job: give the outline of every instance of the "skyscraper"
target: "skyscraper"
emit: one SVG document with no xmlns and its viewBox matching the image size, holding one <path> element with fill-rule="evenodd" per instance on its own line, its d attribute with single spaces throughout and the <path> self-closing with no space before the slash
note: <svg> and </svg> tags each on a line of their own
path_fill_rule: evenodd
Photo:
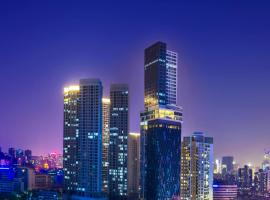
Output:
<svg viewBox="0 0 270 200">
<path fill-rule="evenodd" d="M 102 191 L 106 193 L 108 193 L 108 183 L 109 165 L 109 161 L 108 157 L 109 149 L 109 138 L 110 131 L 109 133 L 110 119 L 110 99 L 108 98 L 103 98 L 102 101 L 103 119 L 102 138 L 102 180 Z"/>
<path fill-rule="evenodd" d="M 128 138 L 128 192 L 129 200 L 137 200 L 139 197 L 139 181 L 140 173 L 139 175 L 140 169 L 140 134 L 138 133 L 129 133 Z"/>
<path fill-rule="evenodd" d="M 101 81 L 98 79 L 81 79 L 80 82 L 80 95 L 79 118 L 79 124 L 78 147 L 78 191 L 81 195 L 89 197 L 93 197 L 101 193 L 102 185 L 102 98 L 103 90 Z"/>
<path fill-rule="evenodd" d="M 230 173 L 228 174 L 232 173 L 234 168 L 233 163 L 234 159 L 233 156 L 226 156 L 222 157 L 222 175 L 225 175 L 226 173 Z"/>
<path fill-rule="evenodd" d="M 181 108 L 176 106 L 177 98 L 177 54 L 171 51 L 168 51 L 165 43 L 161 42 L 158 42 L 145 49 L 144 64 L 144 96 L 145 110 L 141 114 L 141 156 L 140 160 L 141 164 L 141 171 L 140 169 L 141 179 L 140 185 L 141 191 L 141 198 L 147 200 L 166 199 L 170 199 L 174 197 L 178 197 L 180 193 L 180 174 L 181 140 L 182 114 Z"/>
<path fill-rule="evenodd" d="M 129 95 L 128 86 L 123 84 L 112 84 L 110 90 L 110 99 L 111 103 L 110 112 L 110 133 L 109 156 L 109 193 L 110 199 L 115 199 L 119 200 L 127 198 L 128 176 L 128 144 L 129 122 Z"/>
<path fill-rule="evenodd" d="M 261 193 L 259 194 L 263 195 L 267 194 L 270 190 L 270 171 L 268 170 L 259 169 L 259 171 L 255 172 L 254 177 L 254 188 L 256 192 L 257 193 Z"/>
<path fill-rule="evenodd" d="M 145 72 L 144 76 L 145 106 L 146 108 L 157 105 L 176 105 L 177 99 L 177 66 L 178 62 L 177 53 L 169 50 L 167 50 L 167 44 L 162 42 L 158 42 L 145 49 L 144 64 L 144 72 Z"/>
<path fill-rule="evenodd" d="M 237 182 L 239 190 L 242 191 L 248 191 L 250 190 L 252 186 L 253 180 L 252 175 L 253 177 L 253 172 L 251 168 L 247 165 L 246 164 L 243 168 L 239 168 L 238 171 L 238 178 Z"/>
<path fill-rule="evenodd" d="M 15 158 L 15 154 L 16 150 L 13 148 L 9 148 L 8 151 L 8 155 L 13 158 Z"/>
<path fill-rule="evenodd" d="M 77 162 L 76 164 L 77 158 L 77 141 L 79 121 L 79 98 L 80 90 L 79 85 L 72 85 L 74 86 L 65 87 L 64 90 L 64 125 L 63 148 L 63 159 L 64 181 L 64 193 L 74 193 L 77 188 Z"/>
<path fill-rule="evenodd" d="M 186 200 L 212 200 L 213 196 L 213 191 L 212 187 L 213 183 L 213 161 L 214 163 L 213 156 L 213 138 L 209 137 L 205 137 L 203 133 L 199 132 L 195 132 L 191 137 L 184 137 L 182 145 L 181 168 L 181 199 Z"/>
</svg>

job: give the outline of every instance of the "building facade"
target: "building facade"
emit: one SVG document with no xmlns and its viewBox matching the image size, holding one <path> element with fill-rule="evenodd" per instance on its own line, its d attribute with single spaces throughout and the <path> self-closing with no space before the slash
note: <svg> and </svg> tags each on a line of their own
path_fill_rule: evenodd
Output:
<svg viewBox="0 0 270 200">
<path fill-rule="evenodd" d="M 123 199 L 127 199 L 128 191 L 128 144 L 129 122 L 129 93 L 128 86 L 124 84 L 112 84 L 110 90 L 110 99 L 111 103 L 110 112 L 110 125 L 109 162 L 109 195 L 110 199 L 115 199 L 119 200 Z"/>
<path fill-rule="evenodd" d="M 76 191 L 78 185 L 77 178 L 77 162 L 76 164 L 77 158 L 77 142 L 79 123 L 79 100 L 80 90 L 79 85 L 72 85 L 74 86 L 65 87 L 64 90 L 64 125 L 63 148 L 63 159 L 64 181 L 64 193 L 72 193 Z"/>
<path fill-rule="evenodd" d="M 108 193 L 108 183 L 109 165 L 109 161 L 108 157 L 109 151 L 109 139 L 110 129 L 109 131 L 110 123 L 110 99 L 108 98 L 102 98 L 102 105 L 103 119 L 102 138 L 102 191 L 106 193 Z"/>
<path fill-rule="evenodd" d="M 166 73 L 167 81 L 166 79 L 167 85 L 166 90 L 167 100 L 167 104 L 172 105 L 176 105 L 177 103 L 177 71 L 178 61 L 178 57 L 177 53 L 169 50 L 167 50 L 166 53 Z"/>
<path fill-rule="evenodd" d="M 245 165 L 243 168 L 239 168 L 238 171 L 237 181 L 238 187 L 241 192 L 245 192 L 250 190 L 252 186 L 253 180 L 253 172 L 251 168 L 249 166 Z"/>
<path fill-rule="evenodd" d="M 213 183 L 213 161 L 214 163 L 213 156 L 213 138 L 209 137 L 205 137 L 203 133 L 199 132 L 195 132 L 191 137 L 184 137 L 182 144 L 181 169 L 181 199 L 186 200 L 211 200 L 213 197 L 213 191 L 212 187 Z"/>
<path fill-rule="evenodd" d="M 213 185 L 213 200 L 235 200 L 237 199 L 237 195 L 238 189 L 237 185 L 226 185 L 220 184 L 222 185 Z"/>
<path fill-rule="evenodd" d="M 167 45 L 162 42 L 158 42 L 145 49 L 144 54 L 144 100 L 145 110 L 140 114 L 141 120 L 141 135 L 140 176 L 140 198 L 146 200 L 167 199 L 171 199 L 180 195 L 180 168 L 181 146 L 182 109 L 176 106 L 177 98 L 177 54 L 167 50 Z"/>
<path fill-rule="evenodd" d="M 222 157 L 222 175 L 224 175 L 228 173 L 231 174 L 233 172 L 234 168 L 233 161 L 234 163 L 234 158 L 231 156 L 226 156 Z"/>
<path fill-rule="evenodd" d="M 101 193 L 102 189 L 102 99 L 103 89 L 101 81 L 98 79 L 80 79 L 80 95 L 79 118 L 78 150 L 78 187 L 77 192 L 82 196 L 92 197 L 97 196 Z"/>
<path fill-rule="evenodd" d="M 128 194 L 129 200 L 137 200 L 139 197 L 139 188 L 140 168 L 140 134 L 138 133 L 129 133 L 128 138 Z"/>
</svg>

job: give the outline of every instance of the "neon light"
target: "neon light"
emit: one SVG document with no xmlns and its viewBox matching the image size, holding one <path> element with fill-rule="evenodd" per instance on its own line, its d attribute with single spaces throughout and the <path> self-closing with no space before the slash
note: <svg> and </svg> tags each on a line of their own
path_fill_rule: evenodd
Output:
<svg viewBox="0 0 270 200">
<path fill-rule="evenodd" d="M 2 169 L 3 170 L 7 170 L 11 168 L 4 167 L 0 167 L 0 171 Z"/>
</svg>

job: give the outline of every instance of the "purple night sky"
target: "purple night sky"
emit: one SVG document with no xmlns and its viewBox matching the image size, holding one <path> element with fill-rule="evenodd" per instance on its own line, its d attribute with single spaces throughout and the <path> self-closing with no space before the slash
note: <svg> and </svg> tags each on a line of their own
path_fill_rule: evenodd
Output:
<svg viewBox="0 0 270 200">
<path fill-rule="evenodd" d="M 110 83 L 126 82 L 130 85 L 131 105 L 131 131 L 139 131 L 139 111 L 143 109 L 143 49 L 157 40 L 167 42 L 168 48 L 179 53 L 179 103 L 184 109 L 184 120 L 183 135 L 189 135 L 194 131 L 203 131 L 214 138 L 216 156 L 232 155 L 241 163 L 254 161 L 260 163 L 265 149 L 270 149 L 270 2 L 264 1 L 249 3 L 245 1 L 216 1 L 175 3 L 171 1 L 167 3 L 155 1 L 130 3 L 125 2 L 111 3 L 86 1 L 25 1 L 1 1 L 0 6 L 0 88 L 1 94 L 0 113 L 0 144 L 5 150 L 9 147 L 33 149 L 34 154 L 42 154 L 54 151 L 61 152 L 62 146 L 63 98 L 63 86 L 76 82 L 81 78 L 101 78 L 107 95 Z"/>
</svg>

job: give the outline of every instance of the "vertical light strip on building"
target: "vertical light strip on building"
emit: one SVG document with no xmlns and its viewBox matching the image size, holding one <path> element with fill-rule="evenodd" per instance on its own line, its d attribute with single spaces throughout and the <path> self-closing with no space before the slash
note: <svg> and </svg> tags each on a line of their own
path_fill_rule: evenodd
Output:
<svg viewBox="0 0 270 200">
<path fill-rule="evenodd" d="M 108 193 L 108 185 L 109 161 L 108 157 L 109 149 L 109 138 L 110 131 L 109 133 L 110 119 L 110 99 L 108 98 L 102 98 L 103 121 L 102 136 L 102 178 L 102 191 L 106 193 Z"/>
<path fill-rule="evenodd" d="M 139 197 L 139 187 L 140 167 L 140 133 L 129 133 L 128 138 L 128 195 L 130 200 L 137 200 Z"/>
</svg>

